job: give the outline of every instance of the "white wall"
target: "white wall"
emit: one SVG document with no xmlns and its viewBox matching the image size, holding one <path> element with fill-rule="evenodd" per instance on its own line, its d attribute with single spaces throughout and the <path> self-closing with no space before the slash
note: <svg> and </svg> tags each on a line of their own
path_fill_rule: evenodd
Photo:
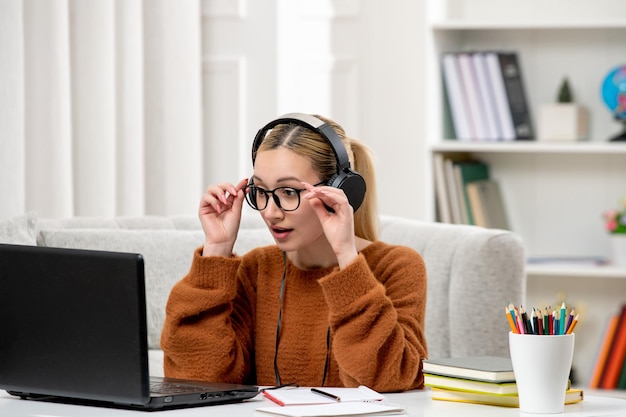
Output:
<svg viewBox="0 0 626 417">
<path fill-rule="evenodd" d="M 424 5 L 410 0 L 396 0 L 392 3 L 375 0 L 130 0 L 116 2 L 97 0 L 93 7 L 86 7 L 81 0 L 66 1 L 1 0 L 0 5 L 0 179 L 0 219 L 32 210 L 49 217 L 194 213 L 203 188 L 217 181 L 235 181 L 251 174 L 250 145 L 258 128 L 281 113 L 294 111 L 315 112 L 329 116 L 343 125 L 349 135 L 363 140 L 374 150 L 377 160 L 380 212 L 422 218 L 424 177 L 422 83 Z"/>
<path fill-rule="evenodd" d="M 421 2 L 398 0 L 391 4 L 373 0 L 254 0 L 234 2 L 207 1 L 203 5 L 203 67 L 206 143 L 213 143 L 205 152 L 205 158 L 215 162 L 205 176 L 206 182 L 233 181 L 250 174 L 250 146 L 257 129 L 279 114 L 298 111 L 327 115 L 343 125 L 348 135 L 361 139 L 373 149 L 377 159 L 379 208 L 382 213 L 424 218 L 424 211 L 421 202 L 425 158 L 423 153 L 422 130 L 423 118 L 422 77 L 424 7 Z"/>
</svg>

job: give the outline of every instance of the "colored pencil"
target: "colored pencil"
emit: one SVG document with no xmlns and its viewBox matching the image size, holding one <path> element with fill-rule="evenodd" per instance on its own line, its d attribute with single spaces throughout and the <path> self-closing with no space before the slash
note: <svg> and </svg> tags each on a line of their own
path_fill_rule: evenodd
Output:
<svg viewBox="0 0 626 417">
<path fill-rule="evenodd" d="M 559 319 L 560 323 L 560 329 L 558 334 L 562 335 L 566 333 L 565 332 L 566 308 L 565 304 L 563 301 L 560 311 Z"/>
<path fill-rule="evenodd" d="M 573 319 L 567 329 L 566 334 L 571 334 L 573 331 L 575 327 L 578 322 L 579 314 L 577 314 Z"/>
<path fill-rule="evenodd" d="M 517 327 L 514 322 L 512 317 L 511 310 L 505 306 L 505 314 L 507 318 L 510 328 L 513 333 L 518 333 L 517 328 Z"/>
</svg>

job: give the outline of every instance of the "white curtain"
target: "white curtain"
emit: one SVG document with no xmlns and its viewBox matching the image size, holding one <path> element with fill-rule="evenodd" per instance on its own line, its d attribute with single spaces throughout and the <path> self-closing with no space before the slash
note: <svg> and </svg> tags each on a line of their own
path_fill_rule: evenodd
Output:
<svg viewBox="0 0 626 417">
<path fill-rule="evenodd" d="M 0 5 L 0 177 L 0 219 L 30 211 L 46 217 L 135 215 L 151 214 L 172 215 L 193 213 L 203 188 L 201 54 L 200 0 L 1 0 Z"/>
</svg>

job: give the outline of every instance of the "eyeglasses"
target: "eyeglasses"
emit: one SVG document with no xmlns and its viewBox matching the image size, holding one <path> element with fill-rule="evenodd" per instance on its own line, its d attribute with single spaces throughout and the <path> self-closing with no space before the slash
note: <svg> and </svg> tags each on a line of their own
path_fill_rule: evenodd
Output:
<svg viewBox="0 0 626 417">
<path fill-rule="evenodd" d="M 272 190 L 269 190 L 249 184 L 244 189 L 246 201 L 254 210 L 261 211 L 267 207 L 269 200 L 269 196 L 271 195 L 274 202 L 281 210 L 288 212 L 298 209 L 301 201 L 300 197 L 300 193 L 307 190 L 305 188 L 283 187 L 278 187 Z M 321 182 L 313 186 L 318 186 L 323 184 L 326 182 Z"/>
</svg>

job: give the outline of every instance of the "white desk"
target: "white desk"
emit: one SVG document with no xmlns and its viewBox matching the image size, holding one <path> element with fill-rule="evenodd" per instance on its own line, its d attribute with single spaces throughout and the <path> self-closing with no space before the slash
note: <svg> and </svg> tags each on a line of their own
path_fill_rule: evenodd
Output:
<svg viewBox="0 0 626 417">
<path fill-rule="evenodd" d="M 262 406 L 271 406 L 276 405 L 260 395 L 255 399 L 246 403 L 210 406 L 179 410 L 159 411 L 155 414 L 138 411 L 70 405 L 24 400 L 10 396 L 6 392 L 0 391 L 0 417 L 92 417 L 147 416 L 191 416 L 214 417 L 269 417 L 269 414 L 255 412 L 255 408 Z M 429 391 L 413 391 L 397 394 L 385 394 L 387 401 L 407 406 L 407 416 L 414 417 L 444 417 L 448 416 L 477 417 L 538 416 L 521 414 L 517 408 L 511 408 L 458 403 L 431 400 Z M 568 417 L 577 416 L 626 416 L 626 399 L 598 396 L 587 396 L 583 402 L 565 406 L 565 414 L 549 416 L 555 417 L 560 416 Z"/>
</svg>

